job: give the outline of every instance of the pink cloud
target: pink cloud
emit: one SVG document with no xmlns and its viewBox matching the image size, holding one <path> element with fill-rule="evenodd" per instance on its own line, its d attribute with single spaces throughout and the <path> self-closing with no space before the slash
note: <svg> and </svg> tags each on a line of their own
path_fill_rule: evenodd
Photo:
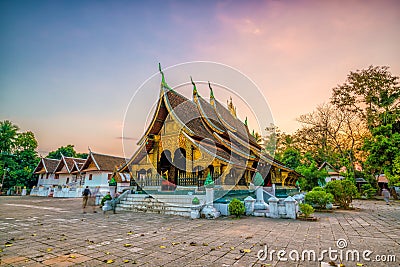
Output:
<svg viewBox="0 0 400 267">
<path fill-rule="evenodd" d="M 236 6 L 229 5 L 225 2 L 217 7 L 216 17 L 220 24 L 216 33 L 206 38 L 213 41 L 194 44 L 196 54 L 201 58 L 222 62 L 235 67 L 247 74 L 258 84 L 270 102 L 278 124 L 283 125 L 284 130 L 294 131 L 299 125 L 293 120 L 301 114 L 309 112 L 322 102 L 328 102 L 332 87 L 343 82 L 349 71 L 373 65 L 390 65 L 394 73 L 400 73 L 399 51 L 394 45 L 400 42 L 397 26 L 400 22 L 400 3 L 395 1 L 376 2 L 372 1 L 329 2 L 305 1 L 298 2 L 268 1 Z"/>
</svg>

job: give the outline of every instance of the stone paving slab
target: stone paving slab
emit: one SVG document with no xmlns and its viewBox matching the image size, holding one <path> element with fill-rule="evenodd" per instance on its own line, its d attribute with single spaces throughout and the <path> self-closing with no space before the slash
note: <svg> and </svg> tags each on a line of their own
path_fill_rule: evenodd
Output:
<svg viewBox="0 0 400 267">
<path fill-rule="evenodd" d="M 59 199 L 35 197 L 11 197 L 1 196 L 0 201 L 0 266 L 184 266 L 321 266 L 317 261 L 278 261 L 277 251 L 272 259 L 258 259 L 259 251 L 267 248 L 268 252 L 283 250 L 295 258 L 295 251 L 301 253 L 305 251 L 315 250 L 318 258 L 322 250 L 335 249 L 345 254 L 348 250 L 356 250 L 360 253 L 366 250 L 374 251 L 370 257 L 374 259 L 376 255 L 386 256 L 395 255 L 397 262 L 374 262 L 361 259 L 357 261 L 345 261 L 345 266 L 396 266 L 400 266 L 400 202 L 394 202 L 390 206 L 381 201 L 354 201 L 356 209 L 348 211 L 337 210 L 333 213 L 315 213 L 319 218 L 318 222 L 252 217 L 245 217 L 238 219 L 224 217 L 213 220 L 200 219 L 196 220 L 175 216 L 142 213 L 122 212 L 116 214 L 99 212 L 94 214 L 90 208 L 83 215 L 80 199 Z M 347 244 L 347 248 L 339 249 L 336 242 L 340 239 Z M 324 261 L 329 261 L 328 254 L 325 254 Z"/>
</svg>

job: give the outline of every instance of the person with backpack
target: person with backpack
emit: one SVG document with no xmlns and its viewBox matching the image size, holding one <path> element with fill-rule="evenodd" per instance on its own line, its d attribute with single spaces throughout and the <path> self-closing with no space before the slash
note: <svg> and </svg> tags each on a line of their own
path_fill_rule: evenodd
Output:
<svg viewBox="0 0 400 267">
<path fill-rule="evenodd" d="M 88 186 L 87 185 L 82 194 L 83 198 L 82 208 L 85 209 L 85 208 L 87 205 L 89 196 L 91 196 L 92 195 L 90 190 Z M 84 211 L 83 211 L 83 213 L 87 213 Z"/>
</svg>

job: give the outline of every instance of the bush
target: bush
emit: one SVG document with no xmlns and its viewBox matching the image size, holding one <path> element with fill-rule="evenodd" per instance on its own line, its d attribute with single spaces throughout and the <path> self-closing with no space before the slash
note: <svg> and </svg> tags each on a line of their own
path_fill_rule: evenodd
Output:
<svg viewBox="0 0 400 267">
<path fill-rule="evenodd" d="M 361 186 L 362 192 L 362 196 L 366 197 L 367 199 L 371 199 L 372 197 L 376 195 L 377 191 L 377 189 L 373 188 L 371 184 L 365 184 Z"/>
<path fill-rule="evenodd" d="M 330 193 L 326 193 L 324 189 L 320 187 L 315 187 L 312 191 L 307 193 L 305 196 L 305 202 L 311 205 L 316 208 L 325 209 L 327 204 L 332 203 L 334 200 L 334 196 Z"/>
<path fill-rule="evenodd" d="M 319 186 L 315 187 L 311 190 L 314 191 L 324 191 L 325 193 L 325 189 Z"/>
<path fill-rule="evenodd" d="M 305 218 L 308 218 L 313 212 L 314 214 L 314 209 L 311 205 L 307 204 L 299 204 L 299 207 L 302 214 L 304 214 Z"/>
<path fill-rule="evenodd" d="M 228 207 L 230 214 L 235 215 L 238 219 L 240 216 L 240 215 L 244 214 L 245 210 L 245 205 L 239 200 L 235 198 L 231 200 Z"/>
<path fill-rule="evenodd" d="M 334 180 L 336 181 L 331 181 L 327 184 L 325 188 L 326 192 L 331 193 L 334 197 L 335 202 L 345 209 L 348 209 L 350 205 L 352 202 L 353 198 L 357 196 L 357 189 L 353 182 L 352 182 L 348 180 Z"/>
</svg>

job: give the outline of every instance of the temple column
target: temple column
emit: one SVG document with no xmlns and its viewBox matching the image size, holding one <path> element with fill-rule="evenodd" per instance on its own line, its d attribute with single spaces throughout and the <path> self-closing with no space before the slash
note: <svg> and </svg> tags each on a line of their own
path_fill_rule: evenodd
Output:
<svg viewBox="0 0 400 267">
<path fill-rule="evenodd" d="M 192 145 L 188 142 L 185 142 L 186 160 L 186 173 L 192 173 L 192 171 L 194 167 L 194 157 L 193 153 L 194 149 Z"/>
<path fill-rule="evenodd" d="M 285 183 L 285 181 L 287 178 L 289 173 L 285 171 L 282 171 L 281 174 L 282 183 L 282 187 L 284 187 Z"/>
</svg>

